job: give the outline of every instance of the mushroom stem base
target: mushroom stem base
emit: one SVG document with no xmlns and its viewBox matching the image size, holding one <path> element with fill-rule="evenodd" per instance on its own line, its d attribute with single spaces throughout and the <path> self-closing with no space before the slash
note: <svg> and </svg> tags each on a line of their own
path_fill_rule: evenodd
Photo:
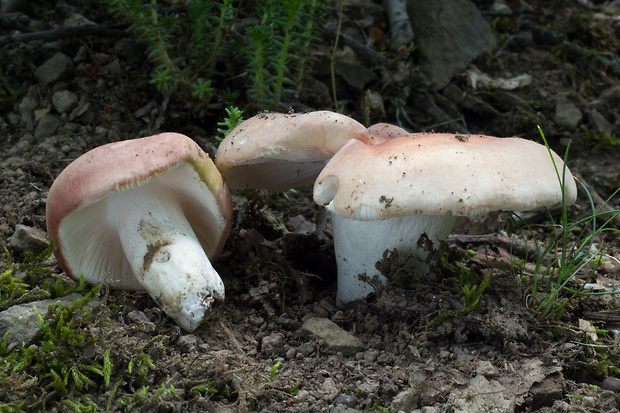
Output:
<svg viewBox="0 0 620 413">
<path fill-rule="evenodd" d="M 121 192 L 114 194 L 114 209 L 111 214 L 117 223 L 121 243 L 130 266 L 137 280 L 165 312 L 187 331 L 193 331 L 210 312 L 215 301 L 224 300 L 224 287 L 221 279 L 211 264 L 174 196 L 162 185 L 147 184 L 143 187 Z"/>
<path fill-rule="evenodd" d="M 376 268 L 375 263 L 382 258 L 385 251 L 396 249 L 401 257 L 408 259 L 412 266 L 411 271 L 416 272 L 429 272 L 429 266 L 425 261 L 429 253 L 417 248 L 417 243 L 421 235 L 425 233 L 436 247 L 439 241 L 445 240 L 452 230 L 454 226 L 456 218 L 450 214 L 444 215 L 413 215 L 391 218 L 375 221 L 364 221 L 347 218 L 332 212 L 332 222 L 334 233 L 334 245 L 338 270 L 337 304 L 345 303 L 366 297 L 370 293 L 374 291 L 375 287 L 365 280 L 359 280 L 359 274 L 365 274 L 368 281 L 376 276 L 381 285 L 386 283 L 385 277 Z"/>
</svg>

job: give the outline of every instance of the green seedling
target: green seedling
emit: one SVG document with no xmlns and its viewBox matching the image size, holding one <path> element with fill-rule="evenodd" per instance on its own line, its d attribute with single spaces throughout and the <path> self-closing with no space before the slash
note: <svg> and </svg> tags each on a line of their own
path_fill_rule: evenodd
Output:
<svg viewBox="0 0 620 413">
<path fill-rule="evenodd" d="M 296 396 L 300 390 L 301 382 L 300 380 L 297 380 L 294 387 L 290 389 L 287 390 L 287 393 L 292 394 L 290 395 Z"/>
<path fill-rule="evenodd" d="M 273 381 L 279 370 L 281 363 L 280 361 L 279 361 L 275 363 L 270 372 L 269 377 L 270 381 Z"/>
<path fill-rule="evenodd" d="M 227 115 L 222 122 L 218 122 L 217 125 L 221 127 L 216 130 L 225 136 L 227 136 L 230 132 L 244 121 L 242 116 L 243 112 L 236 107 L 232 106 L 225 109 Z"/>
<path fill-rule="evenodd" d="M 517 279 L 527 305 L 540 321 L 549 318 L 557 320 L 563 315 L 565 307 L 571 300 L 581 295 L 593 295 L 602 293 L 588 293 L 583 290 L 584 286 L 593 278 L 602 254 L 602 250 L 596 254 L 591 253 L 595 239 L 605 232 L 620 232 L 610 226 L 611 221 L 620 214 L 620 210 L 602 211 L 601 207 L 596 208 L 586 188 L 582 185 L 589 199 L 592 214 L 571 224 L 568 219 L 568 211 L 564 198 L 564 180 L 573 178 L 566 176 L 566 162 L 563 170 L 559 170 L 554 161 L 558 181 L 561 186 L 563 198 L 561 216 L 557 222 L 551 213 L 547 210 L 553 232 L 546 248 L 537 240 L 532 227 L 517 215 L 511 214 L 514 223 L 519 227 L 518 232 L 525 241 L 529 233 L 535 245 L 535 270 L 532 276 L 526 275 L 522 269 Z M 575 275 L 584 270 L 587 274 L 580 286 L 574 287 L 571 282 Z M 540 135 L 550 152 L 549 146 L 542 131 L 539 126 Z M 606 202 L 620 192 L 619 187 Z M 568 155 L 570 144 L 566 148 L 565 159 Z M 542 262 L 551 261 L 545 267 Z M 577 233 L 574 239 L 569 234 Z"/>
</svg>

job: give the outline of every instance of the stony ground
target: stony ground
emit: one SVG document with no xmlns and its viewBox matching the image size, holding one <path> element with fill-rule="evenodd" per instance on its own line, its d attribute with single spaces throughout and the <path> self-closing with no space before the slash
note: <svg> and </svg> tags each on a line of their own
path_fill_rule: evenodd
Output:
<svg viewBox="0 0 620 413">
<path fill-rule="evenodd" d="M 97 36 L 78 38 L 68 37 L 19 42 L 2 40 L 0 55 L 0 152 L 0 243 L 7 248 L 0 281 L 6 289 L 8 272 L 39 289 L 19 300 L 2 295 L 0 333 L 12 330 L 1 350 L 0 406 L 4 412 L 21 403 L 29 411 L 210 411 L 355 412 L 359 411 L 480 412 L 544 411 L 549 412 L 606 412 L 620 409 L 620 363 L 617 352 L 620 298 L 613 295 L 582 296 L 569 300 L 559 320 L 538 320 L 528 295 L 531 277 L 521 278 L 519 268 L 531 273 L 532 261 L 518 250 L 523 242 L 506 215 L 491 222 L 461 224 L 444 249 L 449 260 L 426 275 L 397 279 L 366 302 L 335 306 L 335 263 L 329 223 L 324 227 L 325 216 L 312 202 L 309 188 L 286 194 L 234 193 L 235 215 L 230 239 L 215 265 L 226 285 L 226 300 L 211 319 L 192 334 L 185 333 L 162 313 L 145 293 L 101 290 L 89 305 L 95 315 L 89 318 L 78 308 L 65 320 L 82 337 L 47 348 L 33 306 L 42 309 L 72 287 L 53 257 L 38 266 L 24 264 L 23 250 L 41 251 L 46 245 L 45 197 L 55 177 L 71 161 L 96 146 L 157 131 L 172 130 L 188 134 L 212 154 L 217 146 L 216 122 L 223 118 L 223 106 L 200 117 L 174 98 L 167 107 L 149 81 L 152 68 L 130 37 Z M 345 84 L 340 99 L 346 114 L 363 121 L 398 123 L 412 131 L 428 130 L 513 135 L 539 140 L 537 125 L 541 126 L 552 147 L 561 154 L 572 139 L 569 165 L 589 189 L 597 206 L 620 186 L 620 92 L 619 21 L 612 2 L 508 2 L 509 15 L 498 14 L 489 1 L 476 3 L 494 29 L 498 47 L 474 62 L 479 71 L 496 80 L 530 74 L 531 82 L 509 91 L 488 85 L 473 90 L 470 71 L 457 76 L 439 93 L 419 78 L 416 52 L 404 53 L 390 70 L 354 59 L 337 81 L 374 71 L 365 86 L 370 95 Z M 613 291 L 620 276 L 620 238 L 615 231 L 596 235 L 590 253 L 604 252 L 587 291 Z M 96 1 L 81 6 L 61 4 L 53 12 L 41 3 L 25 7 L 37 30 L 51 28 L 78 13 L 100 24 L 110 18 Z M 345 32 L 364 43 L 360 28 L 387 32 L 387 16 L 379 2 L 346 2 Z M 317 83 L 311 96 L 302 96 L 296 106 L 331 110 L 328 83 Z M 491 278 L 476 310 L 463 312 L 463 285 L 479 285 L 486 274 Z M 549 242 L 552 226 L 544 213 L 529 215 L 539 242 Z M 592 213 L 587 193 L 583 190 L 568 215 L 572 223 Z M 109 384 L 98 372 L 86 371 L 90 384 L 78 385 L 74 371 L 85 365 L 109 366 Z M 581 285 L 593 264 L 578 269 L 570 286 Z M 68 377 L 64 394 L 52 379 L 51 369 Z M 28 354 L 39 354 L 21 367 L 11 363 L 11 356 Z M 570 230 L 570 242 L 578 242 L 590 233 Z M 386 267 L 395 274 L 400 263 L 387 259 Z M 618 210 L 620 198 L 616 193 L 607 205 Z M 83 293 L 62 298 L 70 307 Z M 364 95 L 378 99 L 379 104 L 363 105 Z M 511 264 L 509 251 L 513 251 L 520 263 Z M 381 52 L 381 41 L 368 44 Z M 64 287 L 50 287 L 58 278 Z M 0 27 L 2 37 L 13 31 Z M 70 337 L 59 328 L 57 337 Z M 50 271 L 34 271 L 44 265 Z"/>
</svg>

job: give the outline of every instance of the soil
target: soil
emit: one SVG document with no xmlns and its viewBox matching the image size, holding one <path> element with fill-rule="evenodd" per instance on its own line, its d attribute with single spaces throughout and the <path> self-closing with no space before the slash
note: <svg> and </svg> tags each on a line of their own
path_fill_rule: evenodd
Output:
<svg viewBox="0 0 620 413">
<path fill-rule="evenodd" d="M 208 321 L 191 334 L 182 331 L 145 293 L 102 289 L 100 299 L 103 305 L 95 318 L 78 329 L 99 339 L 89 357 L 102 364 L 104 351 L 109 350 L 113 365 L 110 386 L 97 376 L 92 386 L 61 398 L 45 380 L 16 392 L 2 392 L 2 402 L 8 406 L 22 396 L 27 405 L 45 394 L 45 411 L 79 411 L 62 400 L 98 405 L 93 411 L 206 411 L 229 412 L 261 411 L 302 412 L 374 410 L 378 411 L 471 412 L 483 411 L 600 412 L 620 409 L 619 386 L 612 380 L 620 373 L 617 327 L 620 297 L 582 295 L 569 300 L 560 318 L 538 320 L 516 266 L 510 264 L 510 253 L 521 240 L 506 214 L 491 222 L 461 224 L 443 248 L 450 265 L 435 266 L 429 274 L 390 278 L 392 283 L 364 301 L 338 307 L 335 303 L 336 268 L 330 224 L 323 228 L 324 213 L 313 203 L 310 187 L 291 192 L 273 195 L 258 191 L 234 192 L 235 213 L 231 234 L 222 254 L 214 263 L 226 286 L 226 300 Z M 383 100 L 376 110 L 370 111 L 370 122 L 398 123 L 414 132 L 426 130 L 524 137 L 540 141 L 536 125 L 540 125 L 553 148 L 562 155 L 571 139 L 569 166 L 593 192 L 606 200 L 620 184 L 619 101 L 617 94 L 620 20 L 603 12 L 606 2 L 563 1 L 552 10 L 548 2 L 533 1 L 526 8 L 512 1 L 512 15 L 484 14 L 493 23 L 500 43 L 495 53 L 477 58 L 474 65 L 493 78 L 530 74 L 533 83 L 509 92 L 470 89 L 460 75 L 451 83 L 500 112 L 492 117 L 456 104 L 420 80 L 415 51 L 398 56 L 373 43 L 377 51 L 384 51 L 407 76 L 380 76 L 366 87 Z M 147 59 L 119 54 L 119 37 L 93 36 L 11 42 L 1 47 L 0 82 L 15 87 L 17 98 L 4 100 L 0 109 L 0 164 L 0 243 L 6 247 L 18 224 L 45 230 L 45 197 L 54 179 L 69 162 L 98 145 L 162 131 L 184 132 L 213 155 L 224 104 L 201 115 L 174 97 L 165 106 L 162 95 L 149 83 L 153 68 Z M 100 24 L 110 19 L 104 6 L 92 1 L 50 6 L 41 1 L 30 4 L 25 12 L 39 21 L 39 29 L 55 27 L 69 15 L 76 12 Z M 596 235 L 594 246 L 606 254 L 588 284 L 612 291 L 620 276 L 620 236 L 610 231 Z M 312 317 L 328 318 L 362 344 L 351 355 L 301 328 Z M 572 102 L 588 114 L 594 108 L 611 124 L 609 134 L 598 133 L 587 116 L 573 131 L 562 130 L 554 121 L 557 102 Z M 68 89 L 80 99 L 77 113 L 59 115 L 59 127 L 50 137 L 35 137 L 37 124 L 45 112 L 53 113 L 52 95 Z M 76 70 L 72 77 L 46 86 L 35 81 L 34 70 L 59 50 L 74 59 Z M 394 103 L 403 78 L 411 95 L 429 97 L 456 121 L 442 126 L 429 113 L 412 104 Z M 490 282 L 474 311 L 463 311 L 463 274 L 473 274 L 473 286 L 490 274 Z M 345 114 L 364 121 L 364 93 L 349 87 L 338 97 Z M 294 108 L 332 109 L 327 85 L 290 103 Z M 553 228 L 545 212 L 529 215 L 539 242 L 549 241 Z M 571 222 L 592 214 L 589 199 L 582 190 L 576 204 L 568 209 Z M 387 33 L 387 18 L 379 2 L 361 2 L 373 10 L 375 32 Z M 570 286 L 580 286 L 593 268 L 591 264 L 576 271 Z M 400 263 L 392 254 L 383 264 L 395 274 Z M 57 277 L 65 276 L 53 258 L 46 263 Z M 153 361 L 138 375 L 138 361 L 146 355 Z M 354 17 L 344 19 L 347 33 L 355 33 Z M 571 243 L 585 236 L 575 229 L 570 232 Z M 618 210 L 620 199 L 617 192 L 608 204 Z M 531 41 L 534 28 L 548 40 Z M 256 110 L 240 102 L 247 118 Z M 386 68 L 365 65 L 379 75 Z M 15 262 L 22 260 L 20 253 L 10 248 Z M 490 2 L 479 2 L 480 10 L 489 10 Z M 518 256 L 525 265 L 532 258 Z"/>
</svg>

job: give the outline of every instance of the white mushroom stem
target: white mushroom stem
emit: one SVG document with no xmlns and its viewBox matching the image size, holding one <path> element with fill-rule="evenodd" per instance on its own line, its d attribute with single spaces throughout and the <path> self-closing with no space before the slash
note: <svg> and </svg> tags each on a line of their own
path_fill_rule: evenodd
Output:
<svg viewBox="0 0 620 413">
<path fill-rule="evenodd" d="M 220 277 L 214 269 L 194 233 L 174 195 L 163 185 L 148 184 L 143 187 L 117 192 L 108 199 L 108 205 L 114 205 L 114 210 L 109 212 L 109 218 L 116 222 L 122 247 L 136 278 L 165 312 L 187 331 L 193 331 L 211 311 L 214 301 L 224 300 L 224 287 Z"/>
<path fill-rule="evenodd" d="M 416 247 L 421 235 L 425 232 L 436 248 L 439 241 L 445 240 L 453 228 L 455 223 L 456 217 L 450 214 L 444 215 L 411 215 L 389 218 L 381 220 L 359 220 L 348 218 L 332 212 L 331 216 L 334 235 L 334 247 L 336 256 L 338 273 L 337 304 L 347 303 L 354 300 L 363 298 L 374 291 L 374 287 L 367 282 L 359 279 L 359 274 L 365 274 L 370 280 L 376 275 L 381 283 L 385 284 L 385 277 L 379 273 L 375 266 L 376 262 L 382 258 L 385 251 L 396 249 L 400 257 L 407 258 L 413 272 L 428 272 L 429 268 L 425 261 L 429 253 Z"/>
</svg>

